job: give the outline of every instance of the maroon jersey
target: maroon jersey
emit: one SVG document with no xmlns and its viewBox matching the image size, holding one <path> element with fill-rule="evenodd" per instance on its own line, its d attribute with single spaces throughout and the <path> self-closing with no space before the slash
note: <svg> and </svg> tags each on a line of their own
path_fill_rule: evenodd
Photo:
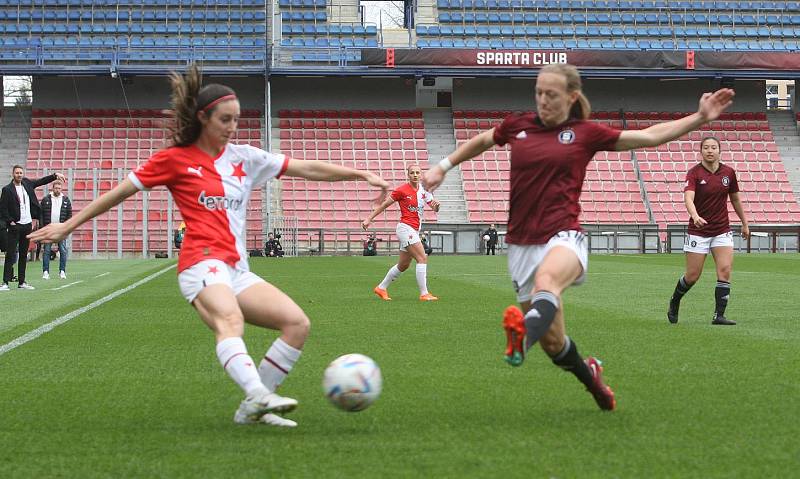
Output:
<svg viewBox="0 0 800 479">
<path fill-rule="evenodd" d="M 499 145 L 511 144 L 510 205 L 507 244 L 544 244 L 559 231 L 570 230 L 580 230 L 579 216 L 581 211 L 579 201 L 587 166 L 597 151 L 613 149 L 621 132 L 605 125 L 582 120 L 570 120 L 555 127 L 545 127 L 534 113 L 508 116 L 494 131 L 494 142 Z"/>
<path fill-rule="evenodd" d="M 708 224 L 698 229 L 690 219 L 688 229 L 689 234 L 704 237 L 716 236 L 730 231 L 729 219 L 727 207 L 727 201 L 730 193 L 735 193 L 739 191 L 736 175 L 734 169 L 721 163 L 715 173 L 710 172 L 701 163 L 687 171 L 684 191 L 695 191 L 694 205 L 699 216 L 706 220 Z"/>
</svg>

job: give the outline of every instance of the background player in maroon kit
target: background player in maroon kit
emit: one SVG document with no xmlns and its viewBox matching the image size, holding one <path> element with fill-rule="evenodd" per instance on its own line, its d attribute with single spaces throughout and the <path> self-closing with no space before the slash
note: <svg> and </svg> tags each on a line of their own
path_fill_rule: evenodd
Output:
<svg viewBox="0 0 800 479">
<path fill-rule="evenodd" d="M 279 396 L 275 392 L 299 358 L 310 327 L 309 319 L 298 305 L 282 291 L 250 272 L 244 240 L 246 207 L 251 190 L 283 174 L 319 181 L 364 180 L 386 192 L 388 183 L 371 173 L 315 161 L 297 161 L 250 146 L 228 143 L 239 122 L 240 105 L 234 91 L 226 86 L 214 84 L 203 86 L 199 70 L 192 66 L 185 78 L 174 73 L 171 77 L 175 126 L 172 136 L 173 146 L 157 152 L 112 190 L 91 202 L 81 212 L 65 223 L 52 224 L 29 235 L 35 241 L 57 242 L 86 221 L 108 210 L 141 190 L 163 185 L 170 190 L 186 223 L 186 232 L 178 265 L 180 291 L 215 335 L 217 356 L 227 374 L 239 385 L 246 395 L 235 414 L 234 421 L 241 424 L 259 423 L 293 428 L 296 423 L 273 413 L 291 411 L 298 403 L 293 399 Z M 242 339 L 245 322 L 281 332 L 258 365 L 251 357 Z"/>
<path fill-rule="evenodd" d="M 418 165 L 412 165 L 407 168 L 408 182 L 394 190 L 388 198 L 381 204 L 375 207 L 369 217 L 361 223 L 364 230 L 368 228 L 374 218 L 393 203 L 398 202 L 400 206 L 401 218 L 396 228 L 397 237 L 400 244 L 400 254 L 398 263 L 390 268 L 382 282 L 374 288 L 374 293 L 386 301 L 391 300 L 387 291 L 390 284 L 396 279 L 409 267 L 412 257 L 416 262 L 416 277 L 420 293 L 420 301 L 434 301 L 439 299 L 427 290 L 427 257 L 419 236 L 419 231 L 424 214 L 424 205 L 428 203 L 435 212 L 439 211 L 440 204 L 420 184 L 421 170 Z"/>
<path fill-rule="evenodd" d="M 690 217 L 684 248 L 686 255 L 686 271 L 677 284 L 671 299 L 667 315 L 670 323 L 677 323 L 681 299 L 698 280 L 702 272 L 706 257 L 710 249 L 716 265 L 717 281 L 715 292 L 716 305 L 712 323 L 716 325 L 736 325 L 735 321 L 727 319 L 724 315 L 730 295 L 730 278 L 733 259 L 733 242 L 727 207 L 728 196 L 742 224 L 742 235 L 745 239 L 749 238 L 749 228 L 739 195 L 739 188 L 735 171 L 730 166 L 720 163 L 720 154 L 721 146 L 718 138 L 708 137 L 701 141 L 701 162 L 693 167 L 687 172 L 684 193 L 685 204 Z"/>
<path fill-rule="evenodd" d="M 593 356 L 582 361 L 574 341 L 566 335 L 561 295 L 567 287 L 584 281 L 588 264 L 587 245 L 579 223 L 579 200 L 587 166 L 597 151 L 630 149 L 656 146 L 677 138 L 718 117 L 732 102 L 734 90 L 726 89 L 702 95 L 697 112 L 681 119 L 655 125 L 643 130 L 619 131 L 588 120 L 591 106 L 581 90 L 581 80 L 575 66 L 553 64 L 540 69 L 535 88 L 536 114 L 511 115 L 499 125 L 474 137 L 425 174 L 423 183 L 432 191 L 441 183 L 447 171 L 455 165 L 472 158 L 495 145 L 511 144 L 511 162 L 509 226 L 507 236 L 509 270 L 524 314 L 514 306 L 507 308 L 503 323 L 507 338 L 506 361 L 516 366 L 522 363 L 526 351 L 540 339 L 543 349 L 556 365 L 574 374 L 587 388 L 601 409 L 612 410 L 616 404 L 613 392 L 603 383 L 600 364 Z"/>
</svg>

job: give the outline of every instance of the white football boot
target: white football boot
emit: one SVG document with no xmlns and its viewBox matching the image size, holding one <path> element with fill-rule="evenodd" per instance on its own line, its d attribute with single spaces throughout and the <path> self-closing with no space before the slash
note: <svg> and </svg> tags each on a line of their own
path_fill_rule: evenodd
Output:
<svg viewBox="0 0 800 479">
<path fill-rule="evenodd" d="M 260 418 L 260 423 L 271 426 L 292 428 L 297 427 L 297 422 L 280 416 L 272 413 L 268 413 Z"/>
<path fill-rule="evenodd" d="M 241 403 L 234 416 L 234 422 L 241 424 L 249 424 L 257 422 L 267 413 L 272 412 L 289 412 L 295 409 L 298 403 L 295 399 L 280 396 L 274 393 L 267 392 L 259 395 L 246 397 Z"/>
</svg>

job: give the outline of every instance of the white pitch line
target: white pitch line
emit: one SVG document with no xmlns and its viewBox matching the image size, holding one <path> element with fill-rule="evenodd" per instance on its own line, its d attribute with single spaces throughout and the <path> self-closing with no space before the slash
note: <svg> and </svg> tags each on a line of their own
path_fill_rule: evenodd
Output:
<svg viewBox="0 0 800 479">
<path fill-rule="evenodd" d="M 102 277 L 110 274 L 110 272 L 107 272 L 100 274 L 92 278 L 94 279 Z"/>
<path fill-rule="evenodd" d="M 52 330 L 56 327 L 69 321 L 80 315 L 97 307 L 135 288 L 152 280 L 171 269 L 176 268 L 175 263 L 134 283 L 126 287 L 111 293 L 100 299 L 56 319 L 51 322 L 44 325 L 21 336 L 6 344 L 0 346 L 0 356 L 22 345 L 35 339 Z"/>
<path fill-rule="evenodd" d="M 84 280 L 80 280 L 70 283 L 54 288 L 49 289 L 52 291 L 63 289 L 66 288 L 75 284 L 82 283 L 83 281 Z"/>
</svg>

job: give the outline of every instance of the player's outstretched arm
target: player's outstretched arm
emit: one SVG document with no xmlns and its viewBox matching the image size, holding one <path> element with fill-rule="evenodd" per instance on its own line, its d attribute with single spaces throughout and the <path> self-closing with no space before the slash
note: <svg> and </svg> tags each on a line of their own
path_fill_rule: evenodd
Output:
<svg viewBox="0 0 800 479">
<path fill-rule="evenodd" d="M 108 192 L 100 196 L 91 202 L 77 214 L 64 223 L 54 223 L 33 232 L 27 237 L 33 241 L 40 241 L 48 243 L 54 243 L 63 239 L 78 227 L 87 221 L 107 211 L 123 201 L 127 198 L 137 193 L 140 190 L 128 179 L 125 180 Z"/>
<path fill-rule="evenodd" d="M 370 185 L 384 189 L 388 189 L 389 184 L 377 175 L 367 171 L 358 170 L 316 160 L 298 160 L 290 159 L 285 175 L 299 177 L 315 181 L 325 181 L 332 182 L 352 180 L 360 180 L 367 181 Z"/>
<path fill-rule="evenodd" d="M 704 93 L 699 102 L 698 111 L 685 117 L 671 121 L 657 124 L 643 130 L 626 130 L 622 131 L 614 149 L 618 151 L 657 146 L 672 141 L 706 123 L 717 119 L 723 111 L 733 104 L 734 90 L 725 88 L 712 93 Z"/>
<path fill-rule="evenodd" d="M 289 176 L 299 177 L 315 181 L 327 181 L 332 182 L 352 180 L 362 180 L 368 182 L 370 185 L 381 189 L 379 196 L 375 199 L 375 203 L 379 203 L 385 199 L 388 191 L 389 184 L 379 176 L 367 171 L 358 170 L 315 160 L 296 160 L 290 159 L 285 174 Z"/>
<path fill-rule="evenodd" d="M 422 181 L 423 185 L 427 190 L 432 192 L 440 185 L 449 169 L 482 153 L 495 145 L 494 138 L 494 127 L 475 136 L 459 147 L 436 166 L 430 169 L 423 174 Z"/>
<path fill-rule="evenodd" d="M 374 207 L 374 208 L 370 215 L 362 223 L 362 229 L 367 230 L 373 219 L 396 201 L 389 195 L 384 201 Z"/>
</svg>

